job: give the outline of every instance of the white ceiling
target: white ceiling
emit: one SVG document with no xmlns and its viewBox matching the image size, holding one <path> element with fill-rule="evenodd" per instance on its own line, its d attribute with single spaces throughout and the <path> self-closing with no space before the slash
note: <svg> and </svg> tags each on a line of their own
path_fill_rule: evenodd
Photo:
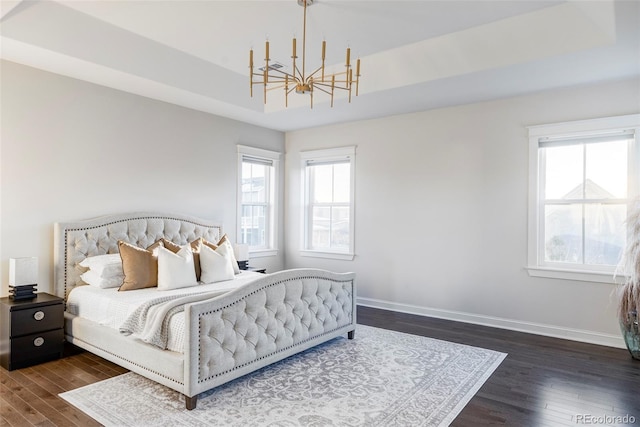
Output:
<svg viewBox="0 0 640 427">
<path fill-rule="evenodd" d="M 261 87 L 255 87 L 253 99 L 249 96 L 248 51 L 253 47 L 257 64 L 264 54 L 264 41 L 269 38 L 271 59 L 290 67 L 291 39 L 295 36 L 301 51 L 303 8 L 294 0 L 225 1 L 151 0 L 123 1 L 0 1 L 0 56 L 5 59 L 160 100 L 283 131 L 430 109 L 518 95 L 537 91 L 640 75 L 640 1 L 598 1 L 486 0 L 403 1 L 317 0 L 307 11 L 307 67 L 313 69 L 320 65 L 320 45 L 327 40 L 327 64 L 343 66 L 346 46 L 351 48 L 352 59 L 361 58 L 362 68 L 359 95 L 349 104 L 343 96 L 330 109 L 328 96 L 316 94 L 312 111 L 307 96 L 292 94 L 286 109 L 282 92 L 269 92 L 267 105 L 263 104 Z"/>
</svg>

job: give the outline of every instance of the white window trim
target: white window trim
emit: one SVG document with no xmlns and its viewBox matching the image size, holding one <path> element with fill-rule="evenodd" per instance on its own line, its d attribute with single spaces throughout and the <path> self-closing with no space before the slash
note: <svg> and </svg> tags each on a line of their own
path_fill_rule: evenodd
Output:
<svg viewBox="0 0 640 427">
<path fill-rule="evenodd" d="M 605 283 L 614 284 L 614 271 L 609 272 L 601 271 L 589 271 L 588 267 L 584 269 L 560 268 L 544 266 L 540 261 L 539 235 L 541 219 L 539 215 L 540 210 L 538 205 L 540 196 L 539 181 L 539 139 L 545 137 L 578 137 L 601 132 L 609 132 L 622 129 L 634 129 L 635 135 L 630 152 L 634 153 L 629 159 L 628 175 L 636 179 L 629 178 L 628 197 L 631 201 L 638 193 L 638 175 L 640 171 L 640 114 L 628 115 L 534 126 L 528 127 L 529 137 L 529 199 L 528 232 L 528 264 L 526 268 L 530 276 L 539 277 Z"/>
<path fill-rule="evenodd" d="M 272 190 L 270 195 L 272 212 L 270 214 L 270 248 L 255 250 L 249 250 L 250 258 L 255 258 L 277 256 L 278 252 L 278 202 L 279 198 L 278 194 L 280 174 L 279 173 L 279 164 L 281 153 L 269 150 L 262 149 L 238 144 L 237 149 L 238 156 L 237 165 L 238 176 L 237 181 L 237 209 L 236 222 L 237 236 L 241 236 L 241 222 L 240 220 L 242 212 L 242 160 L 244 155 L 271 160 L 273 163 L 274 181 L 272 184 Z"/>
<path fill-rule="evenodd" d="M 303 228 L 301 235 L 301 245 L 300 256 L 335 259 L 340 260 L 353 260 L 355 255 L 355 166 L 356 146 L 348 146 L 339 148 L 325 149 L 300 152 L 302 176 L 302 191 L 301 200 L 303 200 L 302 213 L 302 219 L 301 223 Z M 337 251 L 317 250 L 309 249 L 308 245 L 309 237 L 309 221 L 308 214 L 309 202 L 308 197 L 309 193 L 308 189 L 309 183 L 306 166 L 309 160 L 328 161 L 337 161 L 346 159 L 350 160 L 350 215 L 349 222 L 350 244 L 347 252 Z"/>
</svg>

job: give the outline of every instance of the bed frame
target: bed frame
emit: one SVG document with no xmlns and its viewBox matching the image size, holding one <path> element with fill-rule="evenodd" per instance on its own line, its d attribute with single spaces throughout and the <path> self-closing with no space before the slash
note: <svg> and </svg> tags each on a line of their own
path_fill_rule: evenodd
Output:
<svg viewBox="0 0 640 427">
<path fill-rule="evenodd" d="M 65 312 L 65 336 L 67 341 L 183 394 L 187 409 L 195 409 L 198 394 L 346 333 L 351 340 L 356 328 L 355 277 L 354 273 L 337 273 L 314 269 L 293 269 L 266 275 L 222 296 L 187 305 L 185 309 L 185 353 L 163 350 L 109 328 Z M 66 298 L 74 287 L 81 285 L 79 263 L 88 256 L 118 252 L 118 239 L 146 248 L 162 237 L 182 245 L 201 237 L 215 242 L 222 236 L 222 228 L 215 223 L 186 215 L 142 212 L 107 216 L 77 222 L 56 223 L 54 229 L 54 278 L 56 295 Z"/>
</svg>

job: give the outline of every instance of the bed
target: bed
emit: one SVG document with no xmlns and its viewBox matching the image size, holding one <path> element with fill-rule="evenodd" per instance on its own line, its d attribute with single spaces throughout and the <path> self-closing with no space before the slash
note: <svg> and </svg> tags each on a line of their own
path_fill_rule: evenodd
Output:
<svg viewBox="0 0 640 427">
<path fill-rule="evenodd" d="M 196 408 L 198 394 L 344 334 L 353 339 L 356 325 L 355 278 L 354 273 L 338 273 L 316 269 L 296 269 L 266 274 L 242 272 L 212 294 L 202 293 L 203 297 L 193 298 L 188 294 L 180 312 L 184 331 L 180 336 L 182 341 L 165 349 L 143 341 L 136 335 L 127 335 L 103 322 L 84 317 L 72 295 L 75 289 L 79 292 L 89 290 L 81 278 L 83 271 L 79 264 L 87 258 L 107 254 L 117 254 L 119 241 L 145 248 L 163 238 L 179 245 L 186 245 L 200 238 L 216 243 L 223 235 L 221 226 L 212 222 L 186 215 L 144 212 L 106 216 L 76 222 L 56 223 L 54 227 L 54 284 L 56 294 L 67 301 L 65 316 L 65 337 L 67 341 L 183 394 L 187 410 Z M 111 293 L 117 297 L 124 294 L 135 295 L 138 290 Z M 163 292 L 146 288 L 146 293 Z"/>
</svg>

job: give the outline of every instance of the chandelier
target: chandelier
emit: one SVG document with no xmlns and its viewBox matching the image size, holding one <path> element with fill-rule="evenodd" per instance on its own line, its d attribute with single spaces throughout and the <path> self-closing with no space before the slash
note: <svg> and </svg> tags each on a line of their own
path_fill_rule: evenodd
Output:
<svg viewBox="0 0 640 427">
<path fill-rule="evenodd" d="M 325 75 L 325 63 L 326 41 L 322 41 L 321 65 L 310 74 L 306 74 L 306 25 L 307 7 L 313 4 L 315 0 L 297 0 L 298 4 L 304 8 L 302 52 L 302 63 L 300 69 L 295 61 L 298 59 L 295 36 L 292 41 L 292 73 L 282 70 L 283 66 L 277 63 L 270 64 L 269 51 L 269 41 L 265 41 L 265 63 L 263 67 L 258 68 L 258 72 L 254 72 L 253 49 L 250 49 L 249 63 L 250 73 L 250 93 L 253 98 L 253 85 L 263 85 L 264 101 L 265 105 L 267 101 L 267 91 L 279 89 L 284 89 L 285 97 L 285 106 L 288 107 L 288 95 L 293 91 L 299 94 L 309 94 L 311 108 L 313 108 L 313 95 L 316 89 L 329 95 L 331 100 L 331 107 L 333 107 L 334 93 L 336 89 L 348 92 L 348 99 L 351 103 L 352 89 L 358 96 L 358 91 L 360 72 L 360 58 L 356 62 L 355 76 L 350 60 L 350 48 L 346 49 L 345 71 Z"/>
</svg>

